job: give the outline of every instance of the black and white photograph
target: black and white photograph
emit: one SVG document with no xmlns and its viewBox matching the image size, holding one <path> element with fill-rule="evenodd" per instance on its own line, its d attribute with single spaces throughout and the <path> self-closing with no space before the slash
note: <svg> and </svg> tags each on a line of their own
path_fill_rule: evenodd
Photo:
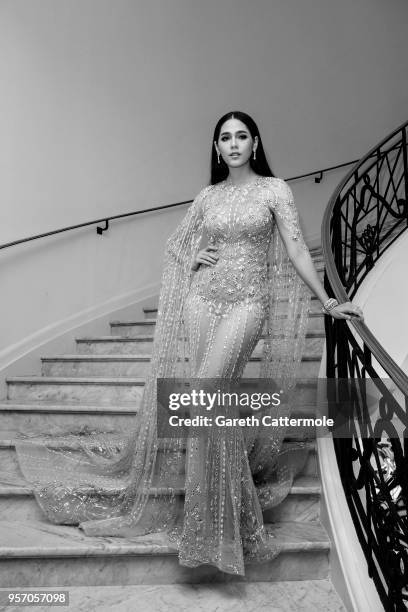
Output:
<svg viewBox="0 0 408 612">
<path fill-rule="evenodd" d="M 408 165 L 408 2 L 401 0 L 0 0 L 0 611 L 64 609 L 75 612 L 395 612 L 408 611 Z"/>
</svg>

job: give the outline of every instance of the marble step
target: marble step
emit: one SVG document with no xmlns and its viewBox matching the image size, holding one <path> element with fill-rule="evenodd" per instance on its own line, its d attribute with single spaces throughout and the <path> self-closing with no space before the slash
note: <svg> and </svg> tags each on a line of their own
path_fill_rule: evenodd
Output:
<svg viewBox="0 0 408 612">
<path fill-rule="evenodd" d="M 102 403 L 102 400 L 96 404 L 82 401 L 74 402 L 56 398 L 49 400 L 4 400 L 0 402 L 0 430 L 4 439 L 4 431 L 12 430 L 28 435 L 32 433 L 36 435 L 46 432 L 53 435 L 61 435 L 68 431 L 102 431 L 109 432 L 122 431 L 129 434 L 136 425 L 138 402 Z M 303 418 L 312 417 L 315 413 L 316 380 L 310 383 L 305 383 L 299 390 L 299 405 L 293 408 L 293 417 Z M 315 438 L 315 433 L 309 429 L 292 427 L 287 432 L 287 437 L 292 439 L 303 438 Z M 301 401 L 309 397 L 310 402 Z"/>
<path fill-rule="evenodd" d="M 148 320 L 116 321 L 111 321 L 110 326 L 112 336 L 131 337 L 146 336 L 151 334 L 154 335 L 156 324 L 156 319 L 152 319 Z M 320 312 L 316 312 L 309 315 L 306 338 L 311 338 L 315 337 L 316 332 L 320 332 L 322 338 L 325 338 L 324 327 L 324 315 Z"/>
<path fill-rule="evenodd" d="M 142 600 L 144 612 L 248 612 L 254 610 L 266 612 L 293 612 L 294 610 L 306 612 L 347 612 L 342 601 L 331 581 L 327 579 L 313 580 L 246 583 L 231 583 L 227 585 L 195 584 L 113 586 L 99 586 L 97 590 L 92 587 L 70 587 L 69 592 L 71 609 L 83 612 L 126 612 L 139 610 Z"/>
<path fill-rule="evenodd" d="M 309 314 L 308 330 L 317 329 L 324 331 L 324 316 L 321 310 L 321 305 L 319 300 L 313 295 L 311 298 Z M 151 307 L 143 307 L 143 317 L 142 321 L 144 321 L 149 324 L 155 321 L 157 317 L 157 309 L 156 305 Z M 112 321 L 112 323 L 117 323 L 116 321 Z"/>
<path fill-rule="evenodd" d="M 148 320 L 152 319 L 156 319 L 157 315 L 157 307 L 143 307 L 142 311 L 143 309 L 144 318 Z"/>
<path fill-rule="evenodd" d="M 110 354 L 139 355 L 151 355 L 153 346 L 154 334 L 140 334 L 133 337 L 123 336 L 115 336 L 111 335 L 95 337 L 82 337 L 76 339 L 77 354 L 93 354 L 106 355 Z M 308 353 L 321 357 L 324 341 L 324 336 L 321 330 L 309 331 L 306 337 L 306 349 Z M 261 337 L 257 344 L 252 356 L 261 356 L 264 343 L 264 339 Z"/>
<path fill-rule="evenodd" d="M 143 321 L 147 324 L 153 323 L 156 318 L 157 314 L 157 306 L 142 307 L 143 317 L 144 318 L 139 321 Z M 321 309 L 321 304 L 316 296 L 312 295 L 310 300 L 309 317 L 312 313 L 312 315 L 320 314 L 323 316 Z M 281 300 L 277 308 L 279 313 L 283 315 L 286 313 L 287 303 L 287 299 L 285 300 Z M 112 323 L 121 322 L 119 321 L 112 321 Z"/>
<path fill-rule="evenodd" d="M 64 377 L 19 376 L 6 378 L 7 388 L 7 399 L 16 400 L 35 400 L 75 402 L 98 402 L 111 405 L 115 402 L 121 403 L 134 401 L 136 406 L 140 401 L 143 393 L 144 383 L 144 378 L 116 377 Z"/>
<path fill-rule="evenodd" d="M 42 364 L 41 372 L 43 376 L 50 377 L 54 376 L 61 377 L 88 377 L 146 377 L 150 370 L 150 356 L 146 354 L 134 355 L 61 355 L 41 358 Z M 300 377 L 308 377 L 317 376 L 320 368 L 321 350 L 319 355 L 303 355 L 299 373 Z M 251 357 L 244 370 L 244 377 L 259 377 L 260 369 L 260 357 Z"/>
<path fill-rule="evenodd" d="M 77 354 L 99 354 L 103 355 L 110 354 L 136 355 L 144 354 L 149 355 L 152 353 L 153 341 L 153 334 L 141 335 L 134 338 L 115 336 L 86 337 L 76 338 Z"/>
<path fill-rule="evenodd" d="M 20 436 L 20 432 L 10 430 L 2 433 L 2 437 L 0 440 L 0 483 L 9 485 L 24 484 L 24 479 L 18 464 L 15 448 L 15 442 Z M 305 464 L 299 475 L 311 479 L 311 481 L 316 482 L 317 474 L 317 449 L 315 440 L 311 440 L 305 444 L 308 453 Z M 76 449 L 71 440 L 58 438 L 61 432 L 57 432 L 53 440 L 48 442 L 48 446 L 59 450 L 63 448 L 72 450 Z M 178 449 L 174 451 L 185 455 L 186 441 L 182 440 L 181 442 L 177 442 Z M 117 439 L 119 444 L 123 443 L 124 437 L 123 433 L 119 432 L 112 435 L 112 438 Z M 161 460 L 163 452 L 163 444 L 159 444 L 158 453 L 158 464 Z M 181 461 L 179 475 L 184 474 L 185 461 Z M 290 447 L 290 441 L 283 441 L 283 449 Z M 167 457 L 174 452 L 166 449 Z M 47 427 L 47 434 L 51 433 Z M 42 437 L 39 431 L 37 436 Z M 314 491 L 308 491 L 311 495 Z"/>
<path fill-rule="evenodd" d="M 29 435 L 31 433 L 39 436 L 45 432 L 54 435 L 62 435 L 68 431 L 104 431 L 108 432 L 120 430 L 126 432 L 133 424 L 137 410 L 137 402 L 116 402 L 112 404 L 99 402 L 95 404 L 88 402 L 75 402 L 58 400 L 32 400 L 28 401 L 4 400 L 0 402 L 0 429 L 2 438 L 6 437 L 5 432 L 10 430 Z"/>
<path fill-rule="evenodd" d="M 157 308 L 142 308 L 146 318 L 132 321 L 112 321 L 110 323 L 112 335 L 117 336 L 127 335 L 134 336 L 154 333 L 154 328 L 156 324 Z M 321 309 L 320 301 L 316 297 L 312 296 L 310 303 L 310 308 L 309 315 L 321 315 L 322 320 L 324 318 Z M 281 315 L 285 315 L 287 307 L 287 300 L 282 300 L 278 310 Z"/>
<path fill-rule="evenodd" d="M 7 400 L 28 401 L 42 401 L 99 403 L 103 405 L 113 406 L 115 402 L 124 403 L 134 402 L 136 411 L 142 397 L 145 382 L 145 378 L 117 377 L 85 377 L 73 376 L 69 377 L 27 376 L 16 376 L 6 378 L 7 388 Z M 317 377 L 299 379 L 298 387 L 295 397 L 295 408 L 314 405 L 316 400 Z"/>
<path fill-rule="evenodd" d="M 44 521 L 9 521 L 0 522 L 0 587 L 7 588 L 15 587 L 17 575 L 19 585 L 38 587 L 94 585 L 165 584 L 208 582 L 262 582 L 267 581 L 321 579 L 328 578 L 330 541 L 326 532 L 320 522 L 287 522 L 274 525 L 266 524 L 267 531 L 274 534 L 274 542 L 282 549 L 277 558 L 265 563 L 252 563 L 246 565 L 244 577 L 224 573 L 209 565 L 203 565 L 193 569 L 181 566 L 178 561 L 177 550 L 164 533 L 152 534 L 130 538 L 98 537 L 89 537 L 76 527 L 55 525 Z"/>
<path fill-rule="evenodd" d="M 307 476 L 299 476 L 295 480 L 288 496 L 279 506 L 264 511 L 264 520 L 269 523 L 289 522 L 315 522 L 319 520 L 320 514 L 320 505 L 321 485 L 317 477 Z M 26 482 L 22 476 L 17 475 L 12 483 L 9 473 L 3 478 L 3 466 L 0 472 L 0 521 L 7 520 L 11 517 L 15 520 L 24 522 L 33 520 L 46 521 L 47 519 L 37 504 L 31 487 Z M 180 475 L 180 486 L 176 491 L 181 513 L 184 505 L 184 475 Z M 169 491 L 167 487 L 153 487 L 152 494 L 165 494 Z"/>
<path fill-rule="evenodd" d="M 144 307 L 143 312 L 144 318 L 139 321 L 140 323 L 144 322 L 147 326 L 155 322 L 157 315 L 157 307 Z M 321 306 L 320 302 L 316 297 L 312 296 L 310 303 L 309 318 L 315 315 L 320 315 L 323 320 L 324 316 L 321 310 Z M 285 311 L 285 302 L 282 302 L 282 306 L 281 311 L 283 315 Z M 112 324 L 119 323 L 121 321 L 112 321 Z"/>
</svg>

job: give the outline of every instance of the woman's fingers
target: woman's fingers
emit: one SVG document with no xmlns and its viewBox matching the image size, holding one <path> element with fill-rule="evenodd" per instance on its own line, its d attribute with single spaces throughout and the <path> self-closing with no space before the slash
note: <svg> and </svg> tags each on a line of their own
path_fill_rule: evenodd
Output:
<svg viewBox="0 0 408 612">
<path fill-rule="evenodd" d="M 215 265 L 217 262 L 218 261 L 214 259 L 204 255 L 200 257 L 199 256 L 198 261 L 201 263 L 208 265 Z"/>
<path fill-rule="evenodd" d="M 350 302 L 348 302 L 343 306 L 347 307 L 345 309 L 350 318 L 355 318 L 362 319 L 364 318 L 362 309 L 356 305 Z"/>
<path fill-rule="evenodd" d="M 205 249 L 206 255 L 209 255 L 212 259 L 217 260 L 218 260 L 219 257 L 218 256 L 216 253 L 217 249 L 216 247 L 207 247 L 207 249 Z"/>
<path fill-rule="evenodd" d="M 363 312 L 361 308 L 355 305 L 350 302 L 346 302 L 337 306 L 333 310 L 333 317 L 337 318 L 349 320 L 353 319 L 364 320 Z"/>
<path fill-rule="evenodd" d="M 198 253 L 197 257 L 197 261 L 203 264 L 208 265 L 214 265 L 217 263 L 218 259 L 218 255 L 214 254 L 217 250 L 217 248 L 213 246 L 209 246 L 204 249 Z"/>
<path fill-rule="evenodd" d="M 201 250 L 197 255 L 196 260 L 195 260 L 197 264 L 210 265 L 212 266 L 216 264 L 219 258 L 216 252 L 218 250 L 216 246 L 208 245 L 205 249 Z"/>
<path fill-rule="evenodd" d="M 216 263 L 216 259 L 211 256 L 204 253 L 202 254 L 200 254 L 197 258 L 198 261 L 202 263 Z"/>
</svg>

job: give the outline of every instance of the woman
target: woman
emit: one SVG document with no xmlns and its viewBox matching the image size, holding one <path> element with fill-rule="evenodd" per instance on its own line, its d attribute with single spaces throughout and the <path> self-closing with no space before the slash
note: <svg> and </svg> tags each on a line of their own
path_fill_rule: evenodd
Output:
<svg viewBox="0 0 408 612">
<path fill-rule="evenodd" d="M 182 377 L 202 380 L 204 386 L 215 380 L 238 381 L 265 327 L 266 331 L 261 362 L 261 377 L 271 379 L 288 393 L 293 387 L 304 345 L 309 296 L 305 283 L 316 295 L 333 318 L 363 317 L 360 309 L 348 302 L 340 305 L 329 299 L 320 282 L 302 236 L 290 187 L 282 180 L 274 177 L 267 163 L 257 125 L 247 114 L 235 111 L 223 116 L 217 123 L 213 139 L 211 184 L 200 192 L 176 232 L 168 239 L 151 368 L 134 430 L 125 441 L 122 434 L 67 435 L 60 439 L 21 441 L 16 446 L 23 473 L 34 486 L 39 503 L 51 521 L 79 525 L 89 535 L 115 535 L 132 537 L 154 531 L 167 531 L 178 546 L 180 563 L 191 568 L 206 562 L 226 572 L 244 575 L 244 562 L 268 560 L 279 554 L 279 546 L 265 529 L 261 510 L 277 505 L 287 495 L 297 470 L 302 466 L 308 450 L 300 442 L 283 445 L 284 429 L 273 428 L 266 439 L 255 430 L 245 435 L 240 427 L 208 428 L 205 436 L 190 436 L 185 445 L 182 439 L 158 438 L 156 422 L 156 379 Z M 203 233 L 207 235 L 208 246 L 198 250 Z M 184 492 L 184 507 L 180 494 Z"/>
</svg>

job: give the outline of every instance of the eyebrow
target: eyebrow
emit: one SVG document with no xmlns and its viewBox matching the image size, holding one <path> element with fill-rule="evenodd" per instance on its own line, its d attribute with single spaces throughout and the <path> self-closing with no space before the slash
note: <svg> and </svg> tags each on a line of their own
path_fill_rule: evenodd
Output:
<svg viewBox="0 0 408 612">
<path fill-rule="evenodd" d="M 238 130 L 235 132 L 236 134 L 243 133 L 247 134 L 250 133 L 246 130 L 240 129 L 242 130 Z M 225 135 L 229 135 L 232 133 L 230 132 L 222 132 L 220 135 L 220 136 Z"/>
</svg>

